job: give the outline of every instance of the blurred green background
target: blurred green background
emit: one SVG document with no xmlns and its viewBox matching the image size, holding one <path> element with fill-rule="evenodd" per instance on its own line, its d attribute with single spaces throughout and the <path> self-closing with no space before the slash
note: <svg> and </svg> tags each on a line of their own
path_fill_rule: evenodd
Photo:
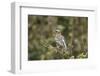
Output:
<svg viewBox="0 0 100 76">
<path fill-rule="evenodd" d="M 45 60 L 62 59 L 75 59 L 82 58 L 80 59 L 87 58 L 88 58 L 88 17 L 82 17 L 66 16 L 48 16 L 32 15 L 28 15 L 28 60 Z M 54 38 L 54 32 L 56 28 L 60 28 L 62 32 L 62 34 L 65 38 L 66 44 L 68 48 L 66 52 L 62 54 L 63 53 L 58 53 L 54 52 L 58 49 L 54 48 L 56 47 L 56 44 Z"/>
</svg>

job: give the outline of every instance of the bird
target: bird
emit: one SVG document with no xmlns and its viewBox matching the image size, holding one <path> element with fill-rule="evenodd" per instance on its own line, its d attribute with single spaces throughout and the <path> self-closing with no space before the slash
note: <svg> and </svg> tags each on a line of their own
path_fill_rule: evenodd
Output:
<svg viewBox="0 0 100 76">
<path fill-rule="evenodd" d="M 56 30 L 55 39 L 57 47 L 57 48 L 62 49 L 68 50 L 67 49 L 66 43 L 64 37 L 61 33 L 62 32 L 58 29 Z"/>
</svg>

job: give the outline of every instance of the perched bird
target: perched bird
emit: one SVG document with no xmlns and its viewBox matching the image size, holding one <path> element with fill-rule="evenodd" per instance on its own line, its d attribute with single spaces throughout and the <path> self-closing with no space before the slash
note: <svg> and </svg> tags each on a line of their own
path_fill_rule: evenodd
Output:
<svg viewBox="0 0 100 76">
<path fill-rule="evenodd" d="M 67 48 L 64 37 L 62 34 L 61 36 L 61 32 L 58 28 L 56 31 L 55 37 L 56 45 L 58 49 L 63 49 L 67 50 Z"/>
</svg>

